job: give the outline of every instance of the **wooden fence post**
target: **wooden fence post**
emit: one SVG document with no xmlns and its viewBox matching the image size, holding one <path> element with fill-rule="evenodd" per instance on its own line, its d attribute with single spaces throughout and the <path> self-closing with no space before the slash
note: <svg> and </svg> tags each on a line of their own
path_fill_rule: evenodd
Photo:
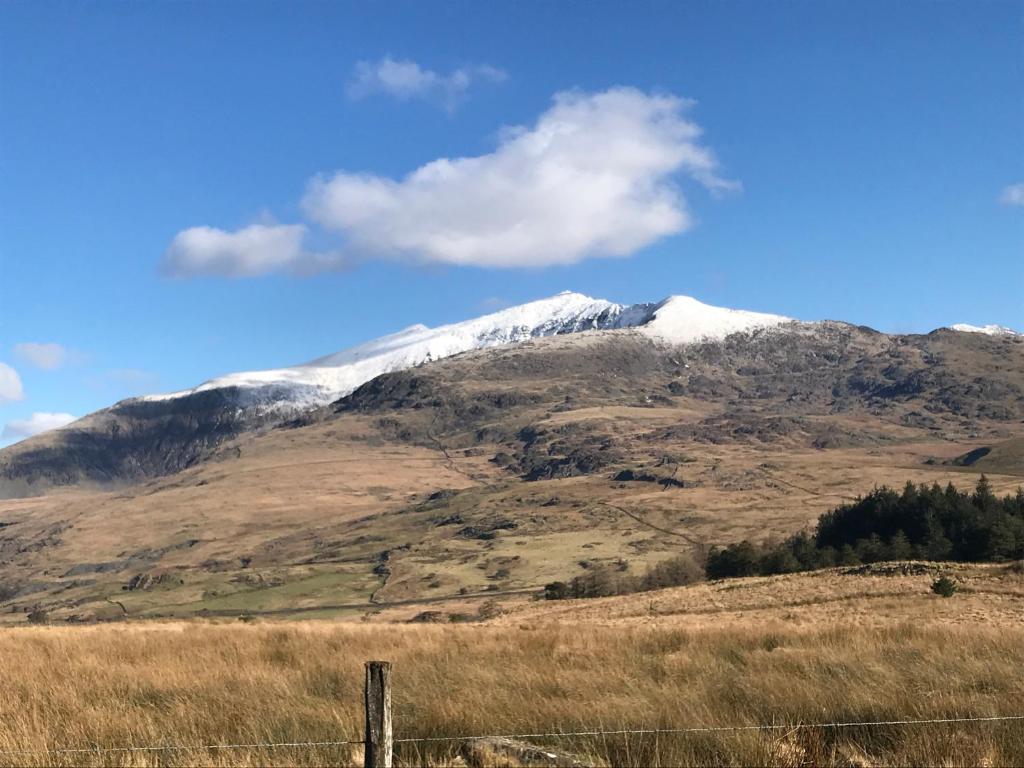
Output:
<svg viewBox="0 0 1024 768">
<path fill-rule="evenodd" d="M 392 714 L 391 709 L 391 663 L 382 661 L 368 661 L 366 665 L 365 696 L 365 741 L 364 768 L 392 768 L 393 754 Z"/>
</svg>

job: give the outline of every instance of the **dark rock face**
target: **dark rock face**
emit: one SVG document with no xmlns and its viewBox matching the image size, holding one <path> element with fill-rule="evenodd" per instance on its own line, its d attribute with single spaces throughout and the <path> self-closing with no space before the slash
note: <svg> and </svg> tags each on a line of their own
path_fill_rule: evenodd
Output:
<svg viewBox="0 0 1024 768">
<path fill-rule="evenodd" d="M 130 482 L 180 471 L 208 457 L 218 444 L 241 433 L 267 424 L 272 419 L 238 407 L 237 389 L 219 389 L 163 401 L 128 400 L 92 415 L 68 428 L 27 440 L 0 453 L 0 497 L 5 488 L 31 492 L 34 488 L 83 482 L 106 484 Z"/>
<path fill-rule="evenodd" d="M 525 479 L 531 481 L 588 475 L 599 471 L 623 459 L 623 455 L 608 438 L 585 427 L 577 424 L 567 424 L 555 429 L 539 429 L 532 426 L 521 429 L 517 437 L 522 441 L 522 446 L 512 467 Z"/>
<path fill-rule="evenodd" d="M 627 469 L 619 471 L 611 479 L 616 482 L 645 482 L 656 483 L 660 485 L 664 488 L 681 488 L 694 487 L 693 484 L 689 484 L 685 481 L 677 478 L 671 475 L 664 476 L 653 473 L 640 470 Z"/>
<path fill-rule="evenodd" d="M 959 466 L 972 466 L 980 460 L 990 454 L 992 450 L 990 447 L 981 447 L 968 452 L 952 461 L 953 464 Z"/>
<path fill-rule="evenodd" d="M 463 387 L 451 388 L 422 368 L 380 376 L 361 386 L 348 396 L 332 404 L 335 414 L 350 412 L 375 412 L 393 410 L 430 410 L 436 426 L 443 431 L 447 426 L 486 421 L 499 416 L 506 411 L 543 402 L 545 398 L 539 394 L 505 390 L 469 390 Z M 444 361 L 440 361 L 435 365 L 443 365 Z"/>
</svg>

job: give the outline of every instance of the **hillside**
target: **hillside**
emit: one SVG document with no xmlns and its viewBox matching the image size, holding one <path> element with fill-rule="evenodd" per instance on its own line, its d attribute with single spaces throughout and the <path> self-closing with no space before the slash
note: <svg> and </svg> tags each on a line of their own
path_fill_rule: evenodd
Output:
<svg viewBox="0 0 1024 768">
<path fill-rule="evenodd" d="M 59 619 L 221 615 L 371 615 L 390 606 L 510 599 L 600 561 L 636 571 L 675 553 L 746 538 L 787 535 L 836 504 L 881 483 L 974 481 L 979 470 L 956 459 L 982 446 L 1012 457 L 1024 413 L 1024 339 L 940 330 L 924 336 L 891 336 L 840 323 L 779 325 L 673 347 L 629 328 L 558 335 L 463 354 L 375 378 L 330 405 L 303 413 L 284 424 L 211 440 L 200 460 L 176 473 L 109 490 L 75 486 L 41 496 L 0 502 L 0 618 L 19 622 L 37 604 Z M 989 472 L 996 492 L 1008 492 L 1024 480 L 1024 467 L 1011 459 Z"/>
<path fill-rule="evenodd" d="M 660 302 L 626 306 L 565 291 L 559 295 L 434 329 L 418 324 L 401 331 L 294 367 L 229 374 L 184 391 L 128 399 L 67 425 L 0 451 L 0 497 L 31 495 L 55 486 L 88 485 L 111 487 L 172 473 L 207 459 L 218 444 L 237 435 L 281 425 L 348 394 L 362 384 L 382 374 L 406 369 L 476 349 L 488 349 L 545 337 L 624 328 L 636 329 L 641 338 L 667 344 L 724 338 L 727 334 L 795 322 L 786 317 L 709 306 L 688 297 L 671 297 Z"/>
<path fill-rule="evenodd" d="M 63 486 L 117 487 L 173 473 L 208 460 L 221 443 L 241 435 L 309 421 L 312 413 L 375 379 L 476 350 L 495 350 L 549 337 L 569 337 L 582 351 L 594 336 L 604 339 L 602 354 L 638 356 L 624 376 L 660 372 L 645 397 L 666 398 L 666 393 L 722 402 L 770 399 L 785 392 L 791 400 L 839 411 L 852 405 L 916 399 L 926 411 L 902 414 L 929 429 L 937 423 L 931 411 L 1008 421 L 1019 415 L 1022 389 L 1015 365 L 1022 337 L 1009 329 L 960 325 L 958 332 L 940 329 L 927 337 L 891 337 L 840 323 L 803 323 L 782 316 L 709 306 L 689 297 L 675 296 L 659 302 L 626 306 L 565 291 L 555 296 L 435 329 L 419 325 L 295 367 L 224 375 L 185 391 L 128 399 L 70 424 L 0 450 L 0 498 L 24 496 Z M 550 355 L 542 373 L 555 386 L 563 373 L 558 366 L 579 361 Z M 994 358 L 1010 349 L 1009 366 L 1004 371 Z M 590 359 L 585 370 L 597 375 L 604 361 Z M 595 383 L 578 375 L 583 394 Z M 867 357 L 877 353 L 887 363 L 880 367 Z M 729 336 L 758 342 L 738 346 Z M 792 430 L 792 422 L 768 428 Z"/>
</svg>

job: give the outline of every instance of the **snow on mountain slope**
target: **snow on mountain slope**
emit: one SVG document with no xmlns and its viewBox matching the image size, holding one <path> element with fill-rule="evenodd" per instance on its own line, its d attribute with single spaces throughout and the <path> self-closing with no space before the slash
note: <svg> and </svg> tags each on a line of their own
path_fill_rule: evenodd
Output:
<svg viewBox="0 0 1024 768">
<path fill-rule="evenodd" d="M 994 336 L 1020 336 L 1024 334 L 1007 327 L 993 324 L 982 326 L 976 326 L 968 324 L 955 324 L 949 327 L 956 331 L 974 333 L 979 333 Z"/>
<path fill-rule="evenodd" d="M 707 339 L 720 339 L 730 334 L 790 322 L 789 317 L 712 307 L 689 297 L 675 296 L 656 304 L 621 305 L 571 292 L 563 293 L 463 322 L 432 328 L 416 324 L 401 331 L 294 367 L 231 374 L 205 382 L 194 389 L 139 399 L 152 402 L 167 400 L 216 389 L 239 388 L 238 407 L 286 411 L 323 405 L 348 394 L 362 384 L 382 374 L 404 369 L 471 350 L 519 342 L 532 338 L 585 331 L 636 327 L 651 338 L 666 343 L 687 343 Z"/>
<path fill-rule="evenodd" d="M 142 398 L 151 401 L 171 399 L 213 389 L 235 387 L 241 388 L 242 406 L 291 407 L 321 405 L 343 396 L 376 376 L 467 351 L 517 342 L 536 337 L 598 329 L 623 327 L 638 318 L 628 307 L 570 292 L 564 292 L 553 297 L 514 307 L 467 321 L 433 328 L 415 325 L 398 332 L 295 367 L 231 374 L 214 379 L 190 390 Z"/>
<path fill-rule="evenodd" d="M 761 328 L 777 326 L 794 320 L 785 316 L 714 307 L 687 296 L 672 296 L 653 308 L 651 319 L 644 323 L 641 330 L 646 334 L 660 340 L 678 344 L 714 339 L 722 339 L 733 333 L 746 332 Z"/>
</svg>

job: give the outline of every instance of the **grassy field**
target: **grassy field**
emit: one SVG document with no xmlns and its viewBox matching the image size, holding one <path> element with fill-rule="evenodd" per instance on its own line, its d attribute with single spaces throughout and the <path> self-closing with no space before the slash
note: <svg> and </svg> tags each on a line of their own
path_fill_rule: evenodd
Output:
<svg viewBox="0 0 1024 768">
<path fill-rule="evenodd" d="M 973 468 L 924 463 L 936 455 L 945 460 L 968 450 L 974 443 L 912 442 L 853 449 L 780 451 L 745 445 L 686 447 L 677 475 L 693 487 L 665 489 L 653 482 L 613 482 L 611 472 L 527 483 L 501 473 L 484 453 L 449 461 L 440 451 L 386 442 L 373 446 L 358 441 L 365 423 L 356 419 L 246 439 L 239 458 L 211 463 L 119 492 L 67 491 L 41 497 L 0 501 L 0 624 L 23 623 L 27 612 L 40 605 L 56 620 L 175 619 L 207 613 L 269 613 L 293 609 L 299 619 L 310 609 L 356 606 L 337 613 L 357 615 L 405 601 L 540 588 L 548 582 L 581 574 L 581 561 L 628 561 L 631 572 L 642 573 L 650 564 L 693 547 L 790 535 L 845 499 L 885 482 L 900 487 L 906 480 L 973 485 L 979 475 Z M 658 469 L 658 453 L 674 450 L 672 445 L 645 443 L 633 434 L 637 454 L 622 466 Z M 1022 481 L 1021 474 L 991 474 L 997 492 L 1011 494 Z M 687 418 L 687 409 L 645 408 L 649 421 Z M 615 410 L 607 420 L 626 433 L 634 423 Z M 146 589 L 129 588 L 136 576 L 154 577 Z M 387 573 L 379 571 L 386 551 Z"/>
<path fill-rule="evenodd" d="M 360 763 L 361 746 L 208 749 L 201 745 L 360 740 L 362 668 L 365 660 L 379 658 L 394 661 L 395 731 L 399 738 L 589 730 L 651 729 L 1024 715 L 1024 622 L 953 624 L 941 614 L 958 601 L 932 597 L 933 617 L 871 625 L 834 618 L 803 625 L 786 619 L 786 610 L 723 622 L 680 623 L 678 615 L 649 616 L 642 622 L 588 615 L 593 611 L 627 617 L 625 598 L 567 604 L 552 614 L 530 606 L 481 624 L 427 625 L 320 622 L 180 622 L 10 628 L 0 632 L 0 657 L 7 661 L 0 683 L 0 765 L 331 765 Z M 589 762 L 606 765 L 1024 765 L 1024 724 L 1001 722 L 533 739 L 537 743 L 584 755 Z M 398 765 L 459 765 L 459 741 L 397 744 Z M 142 746 L 185 747 L 141 752 L 34 753 L 30 750 L 111 748 Z M 664 603 L 683 589 L 652 594 Z M 637 607 L 651 596 L 630 596 Z M 586 613 L 563 613 L 575 606 Z"/>
</svg>

